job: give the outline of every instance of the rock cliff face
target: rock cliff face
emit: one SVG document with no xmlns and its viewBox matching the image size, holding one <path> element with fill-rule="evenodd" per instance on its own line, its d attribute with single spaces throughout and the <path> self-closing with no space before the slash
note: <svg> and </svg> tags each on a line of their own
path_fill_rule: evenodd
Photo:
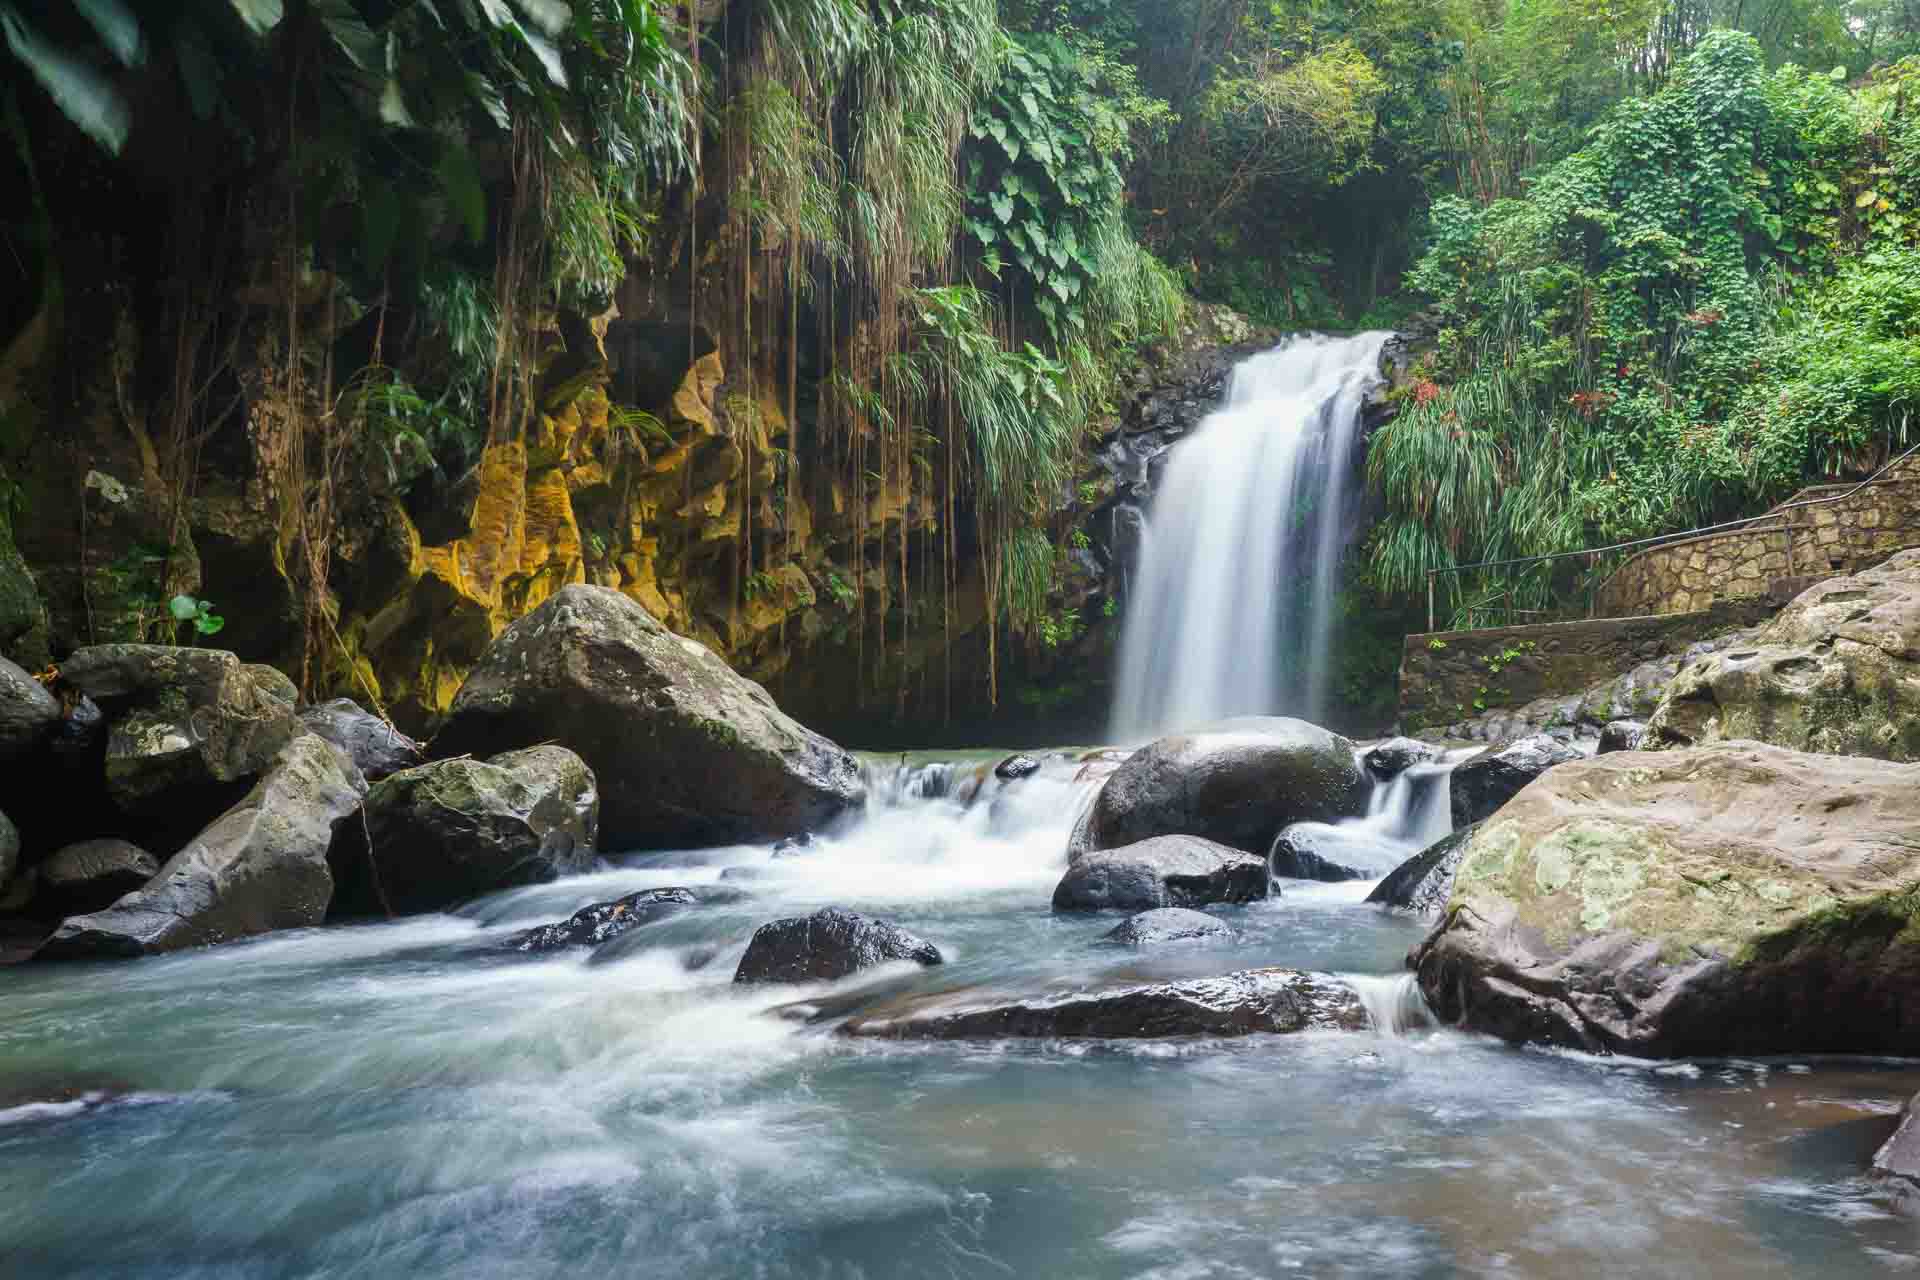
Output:
<svg viewBox="0 0 1920 1280">
<path fill-rule="evenodd" d="M 911 738 L 946 719 L 973 720 L 988 701 L 987 610 L 975 521 L 964 489 L 949 514 L 940 481 L 870 457 L 860 485 L 847 467 L 821 460 L 815 387 L 791 400 L 781 342 L 732 361 L 709 327 L 636 284 L 597 317 L 555 312 L 537 322 L 536 376 L 525 421 L 436 462 L 402 425 L 353 420 L 332 457 L 327 607 L 307 609 L 297 527 L 315 479 L 286 462 L 300 424 L 349 415 L 352 402 L 314 375 L 329 350 L 368 342 L 375 313 L 333 316 L 326 281 L 316 279 L 301 313 L 305 380 L 282 367 L 275 308 L 242 309 L 219 388 L 233 409 L 182 455 L 164 401 L 141 371 L 169 354 L 146 350 L 135 305 L 107 291 L 52 322 L 29 324 L 0 355 L 0 399 L 20 407 L 27 443 L 6 468 L 25 488 L 16 550 L 0 530 L 0 648 L 34 670 L 88 643 L 191 640 L 194 625 L 172 621 L 167 602 L 178 593 L 209 601 L 225 623 L 215 644 L 292 673 L 311 697 L 347 695 L 385 710 L 409 734 L 430 735 L 483 651 L 509 625 L 572 583 L 607 587 L 628 596 L 674 631 L 707 644 L 804 722 L 866 741 L 890 722 Z M 1146 352 L 1118 390 L 1116 416 L 1091 430 L 1083 467 L 1058 499 L 1061 543 L 1049 638 L 998 636 L 1002 725 L 1024 713 L 1055 723 L 1106 704 L 1097 671 L 1105 669 L 1144 508 L 1168 449 L 1212 409 L 1235 362 L 1275 340 L 1229 311 L 1199 306 L 1178 338 Z M 737 300 L 704 276 L 692 313 L 724 322 Z M 97 333 L 101 349 L 74 357 L 73 336 Z M 801 368 L 818 361 L 800 333 Z"/>
</svg>

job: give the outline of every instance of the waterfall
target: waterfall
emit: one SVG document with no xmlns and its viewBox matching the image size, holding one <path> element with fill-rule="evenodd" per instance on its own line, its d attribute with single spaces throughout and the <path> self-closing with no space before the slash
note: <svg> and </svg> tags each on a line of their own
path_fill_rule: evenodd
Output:
<svg viewBox="0 0 1920 1280">
<path fill-rule="evenodd" d="M 1389 333 L 1371 332 L 1352 337 L 1298 336 L 1243 362 L 1233 371 L 1224 404 L 1172 450 L 1141 541 L 1141 562 L 1124 624 L 1113 724 L 1114 741 L 1132 742 L 1235 715 L 1289 713 L 1317 720 L 1325 713 L 1332 600 L 1349 514 L 1354 439 L 1364 395 L 1379 382 L 1378 358 Z"/>
</svg>

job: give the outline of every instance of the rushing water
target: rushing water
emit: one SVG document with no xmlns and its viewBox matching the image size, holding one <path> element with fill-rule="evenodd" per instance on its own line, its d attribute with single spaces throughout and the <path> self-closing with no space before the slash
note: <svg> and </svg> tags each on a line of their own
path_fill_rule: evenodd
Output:
<svg viewBox="0 0 1920 1280">
<path fill-rule="evenodd" d="M 1360 904 L 1367 886 L 1282 883 L 1274 900 L 1216 911 L 1238 930 L 1233 942 L 1135 956 L 1098 944 L 1115 919 L 1050 914 L 1068 828 L 1086 793 L 1067 762 L 1004 789 L 972 764 L 882 773 L 875 810 L 802 858 L 771 860 L 765 847 L 652 856 L 551 885 L 494 895 L 460 912 L 385 925 L 305 931 L 133 964 L 0 970 L 0 1274 L 12 1277 L 793 1277 L 880 1280 L 887 1277 L 1867 1276 L 1920 1268 L 1920 1236 L 1859 1179 L 1864 1160 L 1920 1077 L 1912 1063 L 1782 1061 L 1660 1065 L 1519 1050 L 1423 1026 L 1400 963 L 1419 926 Z M 1402 1032 L 1128 1044 L 851 1042 L 769 1012 L 796 992 L 734 989 L 730 972 L 756 924 L 834 901 L 888 917 L 936 942 L 951 961 L 920 984 L 1080 982 L 1105 973 L 1186 975 L 1279 963 L 1353 974 L 1377 1020 Z M 498 950 L 504 933 L 642 887 L 723 880 L 750 893 L 630 933 L 613 956 L 522 957 Z M 1422 837 L 1418 786 L 1411 785 L 1355 835 L 1397 846 Z"/>
<path fill-rule="evenodd" d="M 1224 404 L 1173 449 L 1149 512 L 1136 584 L 1124 623 L 1113 725 L 1115 741 L 1133 742 L 1237 715 L 1285 713 L 1322 720 L 1328 683 L 1331 606 L 1348 519 L 1355 431 L 1365 393 L 1379 382 L 1379 353 L 1389 333 L 1372 332 L 1345 338 L 1303 335 L 1247 360 L 1233 371 Z"/>
</svg>

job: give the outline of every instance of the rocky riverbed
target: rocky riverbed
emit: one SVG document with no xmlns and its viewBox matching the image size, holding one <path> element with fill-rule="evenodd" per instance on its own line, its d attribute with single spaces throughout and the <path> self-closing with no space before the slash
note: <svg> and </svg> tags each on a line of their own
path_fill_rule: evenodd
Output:
<svg viewBox="0 0 1920 1280">
<path fill-rule="evenodd" d="M 1555 1274 L 1601 1271 L 1628 1241 L 1649 1270 L 1668 1275 L 1866 1275 L 1920 1263 L 1905 1217 L 1920 1168 L 1894 1123 L 1920 1082 L 1912 1008 L 1920 766 L 1878 730 L 1825 745 L 1879 745 L 1885 760 L 1804 751 L 1813 720 L 1781 708 L 1791 682 L 1743 686 L 1715 674 L 1741 650 L 1676 673 L 1638 743 L 1548 737 L 1443 753 L 1427 743 L 1355 743 L 1294 719 L 1249 718 L 1179 734 L 1130 751 L 1005 751 L 933 762 L 863 761 L 787 719 L 759 689 L 616 596 L 566 588 L 496 642 L 446 732 L 420 744 L 349 703 L 305 709 L 270 671 L 225 653 L 131 645 L 80 651 L 49 684 L 13 670 L 0 680 L 0 744 L 12 755 L 0 883 L 16 959 L 0 1032 L 0 1160 L 29 1173 L 0 1209 L 26 1275 L 576 1272 L 582 1264 L 663 1274 Z M 1790 626 L 1809 644 L 1853 626 L 1852 648 L 1834 642 L 1809 696 L 1831 700 L 1847 661 L 1891 680 L 1904 564 L 1857 596 L 1809 602 Z M 1740 689 L 1768 690 L 1768 714 L 1735 712 Z M 79 807 L 56 804 L 51 781 L 82 788 Z"/>
</svg>

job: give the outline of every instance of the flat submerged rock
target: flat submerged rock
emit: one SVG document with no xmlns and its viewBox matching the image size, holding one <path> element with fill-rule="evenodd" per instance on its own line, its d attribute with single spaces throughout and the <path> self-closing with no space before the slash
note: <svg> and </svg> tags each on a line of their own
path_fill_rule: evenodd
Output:
<svg viewBox="0 0 1920 1280">
<path fill-rule="evenodd" d="M 1369 1024 L 1362 1002 L 1351 988 L 1328 975 L 1281 968 L 1262 968 L 1202 979 L 1116 985 L 1085 990 L 1021 994 L 975 988 L 909 996 L 889 1001 L 849 1020 L 840 1031 L 854 1037 L 906 1039 L 1104 1038 L 1133 1039 L 1285 1033 L 1313 1030 L 1363 1031 Z"/>
</svg>

